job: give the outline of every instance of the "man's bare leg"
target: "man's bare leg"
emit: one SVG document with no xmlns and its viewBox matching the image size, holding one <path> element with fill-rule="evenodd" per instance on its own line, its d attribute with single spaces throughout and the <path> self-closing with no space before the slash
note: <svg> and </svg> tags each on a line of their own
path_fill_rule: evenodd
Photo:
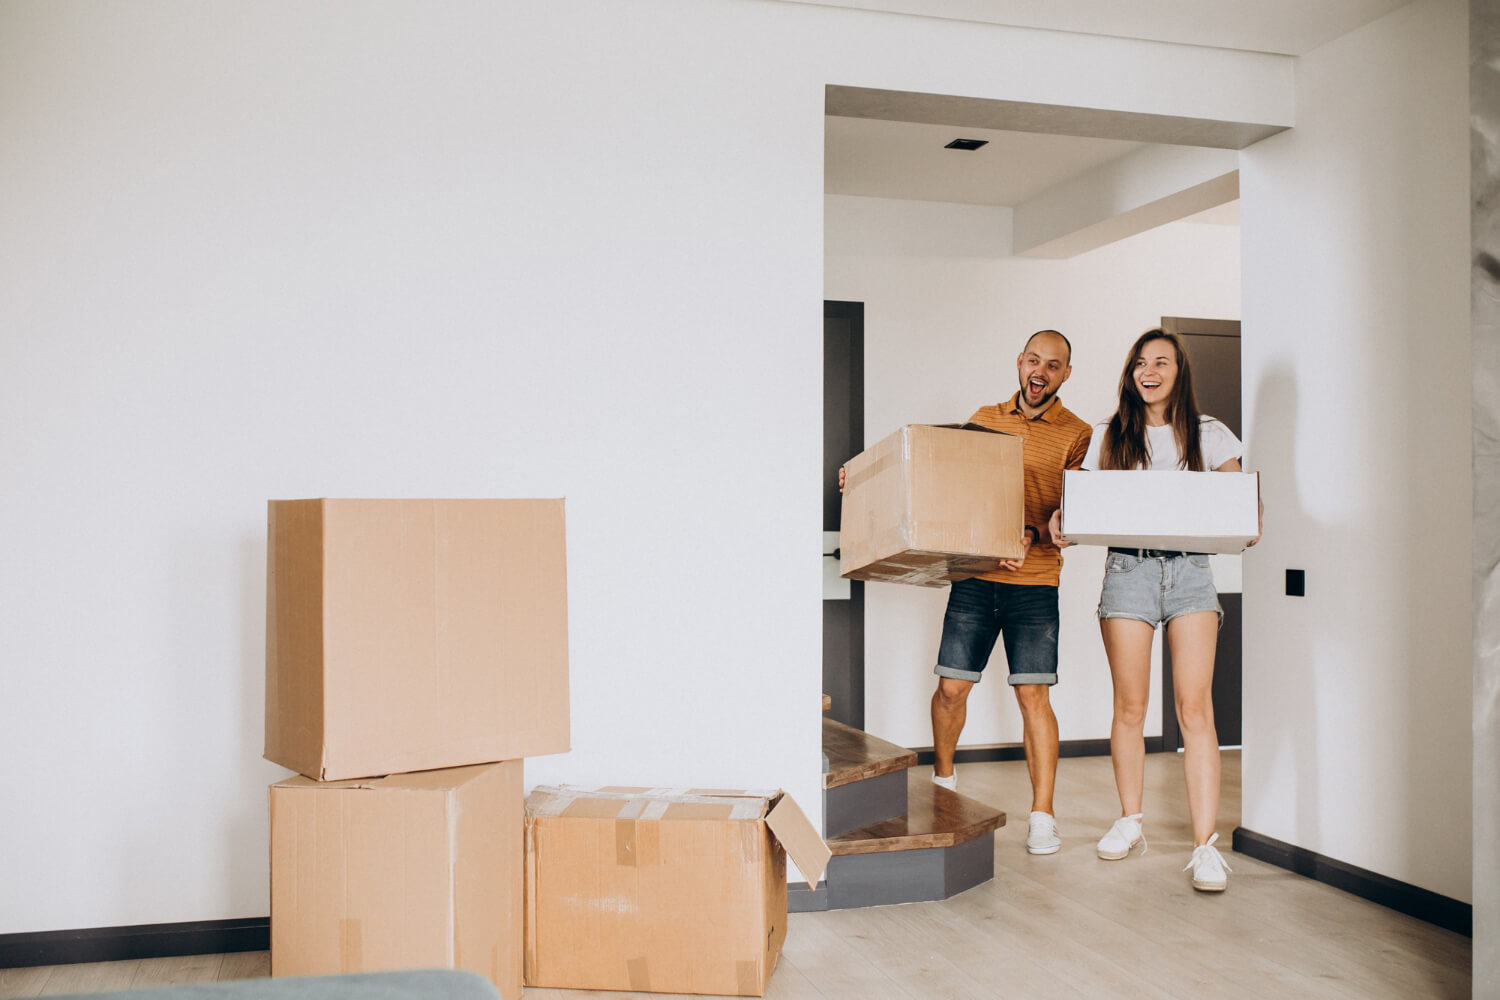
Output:
<svg viewBox="0 0 1500 1000">
<path fill-rule="evenodd" d="M 940 676 L 931 704 L 934 753 L 934 774 L 939 777 L 948 777 L 954 774 L 954 755 L 966 718 L 966 701 L 975 683 L 968 681 Z"/>
<path fill-rule="evenodd" d="M 1053 796 L 1059 752 L 1059 733 L 1055 715 L 1050 705 L 1049 686 L 1042 684 L 1016 685 L 1014 689 L 1023 716 L 1023 744 L 1033 791 L 1032 810 L 1054 815 Z"/>
</svg>

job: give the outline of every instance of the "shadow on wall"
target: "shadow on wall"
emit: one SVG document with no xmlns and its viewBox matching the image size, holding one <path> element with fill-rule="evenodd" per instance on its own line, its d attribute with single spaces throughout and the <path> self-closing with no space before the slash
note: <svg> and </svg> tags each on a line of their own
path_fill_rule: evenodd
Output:
<svg viewBox="0 0 1500 1000">
<path fill-rule="evenodd" d="M 1255 734 L 1247 741 L 1247 763 L 1268 777 L 1285 774 L 1295 783 L 1291 818 L 1298 843 L 1320 844 L 1318 752 L 1318 728 L 1302 723 L 1308 717 L 1316 718 L 1317 680 L 1314 670 L 1319 658 L 1315 649 L 1299 657 L 1304 665 L 1297 690 L 1274 690 L 1275 700 L 1287 699 L 1304 707 L 1305 711 L 1268 711 L 1259 720 L 1245 719 Z M 1290 470 L 1297 469 L 1296 438 L 1298 400 L 1296 381 L 1290 367 L 1278 364 L 1269 369 L 1258 385 L 1254 410 L 1255 422 L 1247 436 L 1255 448 L 1245 467 L 1253 471 L 1266 464 L 1260 456 L 1272 457 L 1277 467 Z M 1252 550 L 1251 559 L 1286 551 L 1276 538 L 1277 525 L 1306 524 L 1309 518 L 1294 483 L 1292 488 L 1278 491 L 1276 500 L 1266 504 L 1263 527 L 1266 549 Z M 1272 644 L 1297 631 L 1285 628 L 1274 628 Z M 1293 657 L 1280 657 L 1273 645 L 1271 662 L 1289 662 Z M 1253 665 L 1246 672 L 1246 681 L 1253 681 Z M 1272 612 L 1266 618 L 1275 622 L 1281 614 Z M 1286 685 L 1287 677 L 1277 677 L 1276 685 Z M 1242 806 L 1242 817 L 1251 813 Z M 1255 598 L 1247 593 L 1247 603 Z"/>
</svg>

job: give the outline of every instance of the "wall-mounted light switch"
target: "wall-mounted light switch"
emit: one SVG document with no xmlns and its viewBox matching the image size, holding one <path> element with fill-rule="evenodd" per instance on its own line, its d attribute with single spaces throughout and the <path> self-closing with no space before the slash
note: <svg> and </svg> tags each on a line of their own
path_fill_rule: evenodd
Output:
<svg viewBox="0 0 1500 1000">
<path fill-rule="evenodd" d="M 1289 596 L 1305 596 L 1305 571 L 1300 569 L 1286 569 L 1285 593 Z"/>
</svg>

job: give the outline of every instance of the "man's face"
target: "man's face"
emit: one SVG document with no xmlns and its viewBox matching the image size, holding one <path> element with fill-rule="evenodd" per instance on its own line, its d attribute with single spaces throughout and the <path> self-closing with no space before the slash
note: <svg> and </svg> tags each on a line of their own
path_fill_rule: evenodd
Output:
<svg viewBox="0 0 1500 1000">
<path fill-rule="evenodd" d="M 1017 359 L 1017 364 L 1022 401 L 1029 409 L 1038 410 L 1046 407 L 1071 373 L 1068 346 L 1059 336 L 1040 333 L 1031 339 Z"/>
</svg>

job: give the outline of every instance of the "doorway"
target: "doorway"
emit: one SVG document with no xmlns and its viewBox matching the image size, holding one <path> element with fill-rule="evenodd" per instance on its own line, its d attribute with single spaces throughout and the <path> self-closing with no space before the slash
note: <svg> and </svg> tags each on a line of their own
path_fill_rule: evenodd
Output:
<svg viewBox="0 0 1500 1000">
<path fill-rule="evenodd" d="M 837 484 L 838 468 L 864 448 L 864 308 L 861 302 L 824 302 L 824 352 L 823 547 L 823 691 L 832 701 L 825 716 L 860 730 L 864 729 L 864 582 L 843 580 L 838 574 L 841 497 Z"/>
<path fill-rule="evenodd" d="M 1242 441 L 1241 413 L 1240 321 L 1163 317 L 1162 330 L 1178 335 L 1191 362 L 1195 395 L 1201 412 L 1218 418 Z M 1224 614 L 1217 641 L 1212 697 L 1215 722 L 1221 747 L 1237 747 L 1242 745 L 1242 598 L 1238 556 L 1215 556 L 1213 570 Z M 1161 693 L 1163 750 L 1172 753 L 1183 746 L 1175 711 L 1170 649 L 1163 640 Z"/>
</svg>

